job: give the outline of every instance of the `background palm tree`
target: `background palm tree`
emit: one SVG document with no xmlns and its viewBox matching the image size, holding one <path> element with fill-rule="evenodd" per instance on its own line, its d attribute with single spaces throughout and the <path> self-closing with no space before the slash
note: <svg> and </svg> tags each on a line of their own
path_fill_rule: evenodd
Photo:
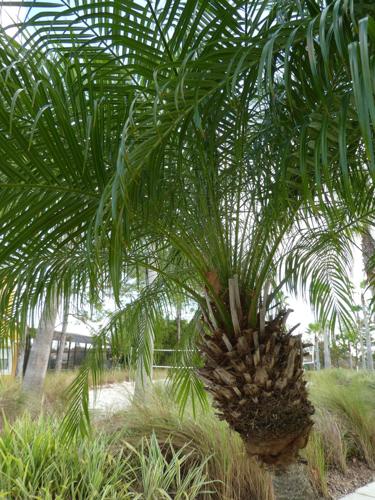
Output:
<svg viewBox="0 0 375 500">
<path fill-rule="evenodd" d="M 68 325 L 69 311 L 69 304 L 65 303 L 63 307 L 63 320 L 61 330 L 61 334 L 58 347 L 56 358 L 56 364 L 55 368 L 57 372 L 61 371 L 62 367 L 63 357 L 65 348 L 67 332 Z"/>
<path fill-rule="evenodd" d="M 373 222 L 373 91 L 368 78 L 372 68 L 373 36 L 361 5 L 344 2 L 254 2 L 169 2 L 159 9 L 152 3 L 103 2 L 102 9 L 89 2 L 75 2 L 72 11 L 59 5 L 57 10 L 35 2 L 42 10 L 22 24 L 23 48 L 3 34 L 1 52 L 2 86 L 0 104 L 1 135 L 0 151 L 6 159 L 1 169 L 2 198 L 0 208 L 2 233 L 1 270 L 10 282 L 3 301 L 18 284 L 14 312 L 26 303 L 36 306 L 48 286 L 58 283 L 65 296 L 79 296 L 89 288 L 94 303 L 102 287 L 111 286 L 117 299 L 129 266 L 157 270 L 162 292 L 143 293 L 142 298 L 168 297 L 175 286 L 196 302 L 205 324 L 198 340 L 205 364 L 200 370 L 222 416 L 242 435 L 250 451 L 268 462 L 289 462 L 306 442 L 311 425 L 311 410 L 302 379 L 302 343 L 286 329 L 286 315 L 273 300 L 281 286 L 307 289 L 322 324 L 351 323 L 349 271 L 351 232 L 360 224 Z M 87 368 L 72 387 L 73 395 L 87 403 Z M 202 388 L 187 369 L 177 378 L 181 387 Z M 69 423 L 88 415 L 75 411 Z M 135 317 L 127 309 L 115 318 Z M 95 353 L 93 364 L 98 368 L 101 355 Z M 158 266 L 150 264 L 156 251 Z M 143 310 L 138 299 L 136 311 Z"/>
<path fill-rule="evenodd" d="M 321 367 L 320 362 L 320 357 L 319 338 L 321 331 L 321 327 L 319 323 L 310 323 L 308 326 L 308 333 L 310 333 L 314 335 L 314 353 L 315 369 L 319 371 Z"/>
<path fill-rule="evenodd" d="M 42 392 L 49 359 L 58 310 L 58 297 L 55 291 L 52 299 L 44 305 L 38 327 L 29 355 L 23 379 L 22 386 L 25 393 L 29 396 L 39 396 Z"/>
</svg>

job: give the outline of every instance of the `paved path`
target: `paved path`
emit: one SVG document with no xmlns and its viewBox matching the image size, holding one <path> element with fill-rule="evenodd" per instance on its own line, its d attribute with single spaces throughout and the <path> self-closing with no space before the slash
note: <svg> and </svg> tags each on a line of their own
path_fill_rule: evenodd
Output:
<svg viewBox="0 0 375 500">
<path fill-rule="evenodd" d="M 89 390 L 89 408 L 95 410 L 99 413 L 109 415 L 118 411 L 120 411 L 126 408 L 131 404 L 134 393 L 135 384 L 132 382 L 125 381 L 120 383 L 116 383 L 99 387 L 97 390 Z M 152 382 L 155 384 L 163 384 L 167 381 L 164 379 L 157 379 Z"/>
<path fill-rule="evenodd" d="M 118 383 L 100 387 L 96 390 L 89 390 L 89 407 L 92 409 L 98 410 L 102 413 L 106 413 L 110 414 L 125 408 L 130 404 L 134 391 L 134 382 L 126 382 Z"/>
<path fill-rule="evenodd" d="M 358 489 L 353 493 L 341 498 L 340 500 L 364 500 L 375 499 L 375 482 L 372 482 L 367 485 L 362 487 Z"/>
</svg>

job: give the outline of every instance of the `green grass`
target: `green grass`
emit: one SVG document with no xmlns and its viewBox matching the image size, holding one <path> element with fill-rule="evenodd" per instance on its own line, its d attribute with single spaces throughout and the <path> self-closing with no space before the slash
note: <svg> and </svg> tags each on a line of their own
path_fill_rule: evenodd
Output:
<svg viewBox="0 0 375 500">
<path fill-rule="evenodd" d="M 23 406 L 24 400 L 20 391 L 19 384 L 17 380 L 12 377 L 8 376 L 0 376 L 0 411 L 1 409 L 0 418 L 0 427 L 1 429 L 1 424 L 4 414 L 11 421 L 15 419 L 23 410 Z"/>
</svg>

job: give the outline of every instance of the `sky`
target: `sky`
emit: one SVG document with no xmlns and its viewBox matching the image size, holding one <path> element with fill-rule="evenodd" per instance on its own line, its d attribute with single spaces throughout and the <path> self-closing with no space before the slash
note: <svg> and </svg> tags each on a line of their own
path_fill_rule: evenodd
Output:
<svg viewBox="0 0 375 500">
<path fill-rule="evenodd" d="M 300 326 L 296 332 L 302 333 L 307 330 L 308 324 L 315 321 L 314 315 L 309 304 L 300 297 L 289 296 L 287 301 L 290 307 L 293 311 L 288 318 L 288 324 L 291 327 L 300 322 Z M 362 256 L 359 248 L 353 246 L 353 261 L 352 278 L 356 293 L 356 303 L 360 303 L 360 284 L 365 278 L 363 271 L 363 265 Z M 86 324 L 74 317 L 70 316 L 67 330 L 71 333 L 77 333 L 89 335 L 98 330 L 103 326 L 103 321 L 99 322 L 90 322 Z M 14 21 L 19 17 L 20 11 L 19 7 L 6 7 L 2 6 L 0 9 L 0 25 L 5 26 Z M 108 297 L 104 304 L 104 310 L 115 310 L 114 301 Z M 57 331 L 61 330 L 62 318 L 59 316 L 56 328 Z M 10 34 L 15 34 L 16 29 L 7 33 Z M 188 317 L 190 313 L 186 313 L 185 316 Z"/>
</svg>

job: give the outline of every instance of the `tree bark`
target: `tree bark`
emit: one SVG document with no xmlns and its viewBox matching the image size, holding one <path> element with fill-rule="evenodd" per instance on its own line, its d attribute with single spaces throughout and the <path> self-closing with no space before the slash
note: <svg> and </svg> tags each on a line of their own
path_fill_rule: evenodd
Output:
<svg viewBox="0 0 375 500">
<path fill-rule="evenodd" d="M 37 331 L 36 336 L 32 345 L 23 381 L 23 391 L 28 395 L 32 395 L 39 396 L 42 392 L 47 370 L 53 336 L 58 310 L 58 301 L 57 296 L 54 296 L 49 307 L 45 304 L 42 312 Z"/>
<path fill-rule="evenodd" d="M 60 338 L 60 343 L 58 347 L 58 350 L 56 360 L 56 364 L 55 368 L 56 372 L 60 372 L 62 368 L 62 364 L 63 356 L 65 349 L 67 331 L 68 323 L 69 312 L 69 308 L 68 306 L 64 308 L 62 330 Z"/>
<path fill-rule="evenodd" d="M 180 342 L 181 338 L 181 306 L 182 305 L 178 304 L 176 310 L 176 315 L 177 333 L 177 341 Z"/>
<path fill-rule="evenodd" d="M 364 296 L 364 294 L 361 294 L 362 309 L 363 313 L 364 321 L 364 327 L 366 343 L 367 359 L 367 369 L 372 370 L 374 369 L 373 357 L 372 352 L 372 343 L 370 327 L 369 322 L 368 313 Z"/>
<path fill-rule="evenodd" d="M 371 292 L 373 298 L 375 294 L 375 270 L 371 263 L 371 259 L 375 256 L 375 241 L 368 229 L 362 235 L 362 252 L 367 284 Z M 367 367 L 370 371 L 374 369 L 374 365 L 372 351 L 371 333 L 369 325 L 369 318 L 365 304 L 363 295 L 361 296 L 364 317 L 367 354 Z"/>
<path fill-rule="evenodd" d="M 25 328 L 25 330 L 23 338 L 20 338 L 18 345 L 17 363 L 16 372 L 16 378 L 21 381 L 22 381 L 23 377 L 24 365 L 25 358 L 26 342 L 26 336 L 27 328 Z"/>
<path fill-rule="evenodd" d="M 324 368 L 331 368 L 331 359 L 329 341 L 329 337 L 328 332 L 325 328 L 323 333 L 324 335 Z"/>
<path fill-rule="evenodd" d="M 315 368 L 316 370 L 320 370 L 321 369 L 320 360 L 319 340 L 319 338 L 317 334 L 315 334 L 315 349 L 314 347 L 315 353 L 314 352 L 315 358 Z"/>
<path fill-rule="evenodd" d="M 366 359 L 364 347 L 363 337 L 362 332 L 362 328 L 360 328 L 359 335 L 360 350 L 361 354 L 361 359 L 362 369 L 365 370 L 366 370 L 367 366 L 366 363 Z"/>
<path fill-rule="evenodd" d="M 153 370 L 153 363 L 154 341 L 154 332 L 150 331 L 145 333 L 150 336 L 150 352 L 151 350 L 150 369 L 148 373 L 144 364 L 141 359 L 137 359 L 137 363 L 135 379 L 134 398 L 139 401 L 144 401 L 147 393 L 152 386 Z M 146 287 L 151 286 L 157 277 L 157 273 L 155 271 L 146 269 L 145 282 L 146 280 Z"/>
<path fill-rule="evenodd" d="M 375 254 L 375 241 L 369 231 L 365 231 L 362 235 L 362 253 L 364 265 L 366 276 L 366 280 L 371 290 L 373 296 L 375 293 L 375 270 L 371 264 L 371 260 Z"/>
</svg>

